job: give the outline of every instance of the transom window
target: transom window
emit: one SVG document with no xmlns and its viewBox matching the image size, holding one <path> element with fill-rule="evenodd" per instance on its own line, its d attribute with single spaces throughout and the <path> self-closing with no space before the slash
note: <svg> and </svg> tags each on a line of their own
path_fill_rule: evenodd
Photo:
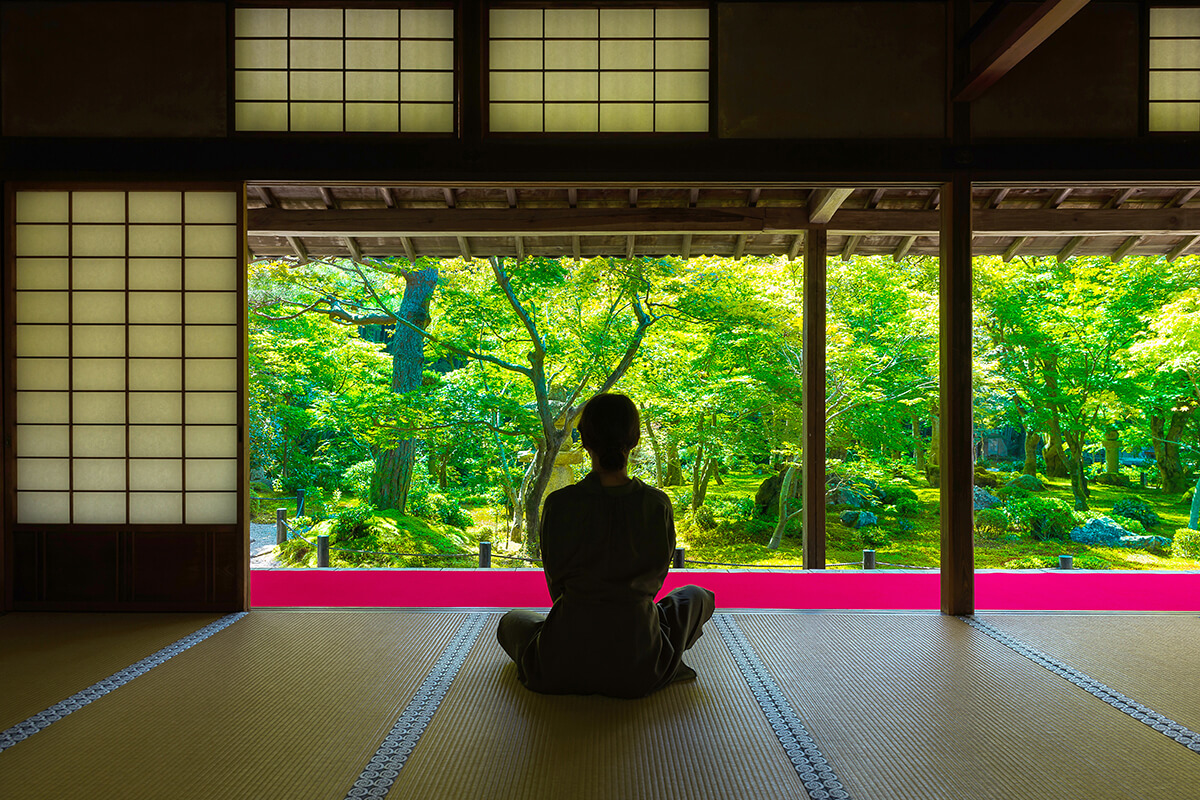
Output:
<svg viewBox="0 0 1200 800">
<path fill-rule="evenodd" d="M 709 8 L 600 8 L 492 8 L 488 14 L 489 130 L 493 132 L 705 132 L 709 130 Z"/>
<path fill-rule="evenodd" d="M 1149 131 L 1200 131 L 1200 8 L 1182 8 L 1151 8 L 1150 13 L 1149 71 Z"/>
<path fill-rule="evenodd" d="M 235 129 L 246 131 L 452 133 L 454 129 L 454 11 L 448 8 L 329 8 L 240 7 L 235 11 Z"/>
</svg>

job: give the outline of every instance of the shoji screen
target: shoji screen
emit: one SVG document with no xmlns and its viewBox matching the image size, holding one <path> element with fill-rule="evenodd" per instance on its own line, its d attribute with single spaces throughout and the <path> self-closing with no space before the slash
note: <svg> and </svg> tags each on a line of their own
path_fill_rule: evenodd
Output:
<svg viewBox="0 0 1200 800">
<path fill-rule="evenodd" d="M 244 571 L 244 534 L 240 430 L 243 386 L 242 251 L 241 194 L 235 188 L 17 188 L 10 195 L 10 329 L 16 355 L 8 384 L 15 481 L 9 520 L 15 524 L 18 599 L 47 602 L 230 604 L 240 589 L 236 576 Z"/>
<path fill-rule="evenodd" d="M 704 132 L 709 130 L 709 8 L 507 8 L 491 8 L 488 16 L 489 128 L 492 132 Z"/>
<path fill-rule="evenodd" d="M 1175 7 L 1150 9 L 1149 72 L 1149 131 L 1200 132 L 1200 8 Z"/>
</svg>

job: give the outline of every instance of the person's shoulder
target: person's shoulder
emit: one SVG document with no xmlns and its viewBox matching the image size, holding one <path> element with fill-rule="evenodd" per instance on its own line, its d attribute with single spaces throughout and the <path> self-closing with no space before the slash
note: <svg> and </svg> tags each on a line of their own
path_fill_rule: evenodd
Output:
<svg viewBox="0 0 1200 800">
<path fill-rule="evenodd" d="M 652 503 L 670 508 L 672 504 L 670 497 L 662 490 L 652 485 L 641 482 L 646 495 L 647 502 Z"/>
</svg>

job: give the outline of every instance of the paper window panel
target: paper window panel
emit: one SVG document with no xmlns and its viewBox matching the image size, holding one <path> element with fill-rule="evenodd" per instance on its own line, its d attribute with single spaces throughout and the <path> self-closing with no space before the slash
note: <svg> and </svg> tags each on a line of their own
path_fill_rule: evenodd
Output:
<svg viewBox="0 0 1200 800">
<path fill-rule="evenodd" d="M 1200 131 L 1200 8 L 1151 8 L 1150 13 L 1149 70 L 1149 131 Z"/>
<path fill-rule="evenodd" d="M 341 131 L 344 126 L 342 108 L 341 104 L 323 103 L 292 103 L 291 108 L 291 129 L 295 131 L 326 132 L 334 132 Z M 197 252 L 189 251 L 189 255 L 200 254 Z"/>
<path fill-rule="evenodd" d="M 166 491 L 177 492 L 183 490 L 183 462 L 178 459 L 130 459 L 129 464 L 129 490 L 134 491 Z"/>
<path fill-rule="evenodd" d="M 308 72 L 293 71 L 290 75 L 290 96 L 293 101 L 341 101 L 343 97 L 343 75 L 342 71 L 332 72 Z"/>
<path fill-rule="evenodd" d="M 540 101 L 543 97 L 543 75 L 539 72 L 492 72 L 489 77 L 492 101 Z M 538 117 L 539 126 L 541 116 L 539 112 Z"/>
<path fill-rule="evenodd" d="M 15 229 L 14 253 L 17 257 L 28 256 L 69 256 L 71 247 L 70 228 L 66 225 L 32 224 L 16 224 Z"/>
<path fill-rule="evenodd" d="M 72 222 L 77 225 L 84 223 L 124 223 L 126 218 L 125 201 L 125 193 L 108 191 L 99 192 L 85 191 L 71 192 Z"/>
<path fill-rule="evenodd" d="M 71 453 L 73 457 L 121 458 L 126 455 L 125 440 L 126 427 L 115 425 L 77 425 L 71 428 Z"/>
<path fill-rule="evenodd" d="M 542 104 L 491 103 L 490 108 L 490 127 L 493 132 L 504 132 L 542 131 L 543 109 Z"/>
<path fill-rule="evenodd" d="M 238 71 L 235 75 L 235 96 L 245 100 L 270 101 L 286 101 L 288 97 L 288 73 L 284 71 Z"/>
<path fill-rule="evenodd" d="M 655 105 L 655 130 L 660 131 L 685 132 L 700 132 L 708 129 L 709 111 L 707 104 L 661 103 Z"/>
<path fill-rule="evenodd" d="M 549 38 L 594 38 L 598 36 L 599 28 L 599 11 L 595 9 L 548 9 L 543 13 L 544 37 Z"/>
<path fill-rule="evenodd" d="M 69 321 L 70 297 L 67 292 L 22 291 L 16 293 L 15 299 L 16 321 L 24 323 L 65 323 Z"/>
<path fill-rule="evenodd" d="M 180 259 L 158 258 L 149 259 L 139 258 L 130 258 L 128 262 L 128 287 L 133 290 L 177 290 L 181 288 L 181 263 Z"/>
<path fill-rule="evenodd" d="M 406 39 L 433 38 L 452 39 L 454 35 L 454 24 L 453 11 L 448 9 L 425 9 L 407 8 L 401 10 L 401 35 Z"/>
<path fill-rule="evenodd" d="M 590 103 L 548 103 L 544 106 L 545 120 L 545 132 L 589 132 L 598 130 L 598 106 Z"/>
<path fill-rule="evenodd" d="M 489 29 L 491 38 L 531 38 L 540 39 L 543 35 L 543 14 L 541 10 L 519 9 L 491 9 L 489 16 Z"/>
<path fill-rule="evenodd" d="M 130 225 L 129 230 L 129 256 L 134 257 L 177 257 L 181 255 L 181 230 L 176 226 L 157 225 L 153 226 L 143 225 Z"/>
<path fill-rule="evenodd" d="M 288 44 L 286 40 L 243 40 L 235 41 L 235 67 L 240 70 L 249 69 L 255 69 L 286 70 L 289 62 Z"/>
<path fill-rule="evenodd" d="M 65 492 L 17 492 L 17 522 L 24 524 L 65 524 L 70 522 L 70 495 Z"/>
<path fill-rule="evenodd" d="M 15 195 L 15 222 L 20 223 L 65 223 L 69 221 L 70 207 L 70 192 L 32 191 L 17 191 Z"/>
<path fill-rule="evenodd" d="M 72 391 L 123 391 L 125 387 L 125 359 L 107 358 L 75 358 L 72 363 Z"/>
<path fill-rule="evenodd" d="M 707 39 L 709 35 L 709 11 L 705 8 L 693 9 L 656 9 L 655 14 L 656 35 L 660 37 L 685 38 L 698 38 Z"/>
<path fill-rule="evenodd" d="M 247 37 L 286 37 L 288 32 L 288 9 L 280 9 L 238 8 L 235 12 L 235 25 L 238 36 Z"/>
<path fill-rule="evenodd" d="M 189 324 L 220 323 L 236 323 L 238 311 L 237 294 L 232 292 L 188 292 L 184 298 L 185 313 L 184 321 Z"/>
<path fill-rule="evenodd" d="M 125 473 L 126 463 L 125 459 L 95 459 L 77 458 L 72 461 L 73 485 L 74 491 L 104 491 L 123 490 L 127 487 Z"/>
<path fill-rule="evenodd" d="M 126 522 L 126 496 L 124 492 L 83 492 L 77 491 L 72 495 L 73 513 L 73 521 L 77 524 L 117 524 Z"/>
<path fill-rule="evenodd" d="M 188 458 L 236 458 L 238 447 L 236 426 L 186 426 L 185 431 L 185 452 Z"/>
<path fill-rule="evenodd" d="M 343 44 L 341 40 L 336 41 L 316 40 L 302 40 L 290 39 L 289 44 L 289 53 L 290 61 L 288 66 L 293 70 L 339 70 L 343 68 Z"/>
<path fill-rule="evenodd" d="M 238 254 L 237 228 L 233 225 L 186 225 L 184 236 L 186 257 L 232 257 Z M 318 108 L 333 109 L 340 117 L 340 105 L 322 105 Z"/>
<path fill-rule="evenodd" d="M 639 70 L 651 70 L 655 67 L 654 60 L 655 50 L 653 41 L 619 40 L 617 41 L 603 41 L 599 42 L 600 66 L 601 70 L 626 70 L 630 69 Z"/>
<path fill-rule="evenodd" d="M 70 415 L 70 393 L 63 392 L 17 391 L 16 396 L 16 420 L 17 424 L 50 423 L 66 423 Z"/>
<path fill-rule="evenodd" d="M 491 70 L 516 70 L 533 69 L 540 70 L 543 65 L 543 47 L 541 41 L 512 41 L 497 40 L 489 42 L 489 65 Z"/>
<path fill-rule="evenodd" d="M 1195 37 L 1200 38 L 1200 8 L 1152 8 L 1150 14 L 1150 37 Z"/>
<path fill-rule="evenodd" d="M 16 356 L 21 357 L 68 357 L 70 353 L 70 339 L 68 326 L 63 325 L 16 325 Z"/>
<path fill-rule="evenodd" d="M 594 41 L 546 41 L 544 51 L 544 65 L 546 70 L 590 70 L 593 83 L 596 79 L 595 72 L 599 67 L 599 57 L 598 42 Z"/>
<path fill-rule="evenodd" d="M 129 323 L 135 325 L 170 324 L 178 324 L 181 320 L 181 295 L 176 292 L 134 292 L 129 294 Z"/>
<path fill-rule="evenodd" d="M 180 524 L 183 520 L 183 494 L 174 493 L 131 492 L 129 496 L 129 523 L 134 524 Z"/>
<path fill-rule="evenodd" d="M 126 252 L 126 228 L 122 225 L 93 225 L 73 224 L 71 232 L 72 256 L 79 257 L 124 256 Z"/>
<path fill-rule="evenodd" d="M 68 457 L 71 453 L 71 429 L 65 425 L 17 425 L 17 433 L 16 452 L 19 457 Z"/>
<path fill-rule="evenodd" d="M 235 524 L 238 518 L 237 494 L 233 492 L 223 493 L 211 493 L 191 492 L 186 495 L 186 524 Z"/>
<path fill-rule="evenodd" d="M 186 489 L 190 491 L 236 491 L 238 483 L 238 468 L 236 459 L 189 459 L 186 463 L 185 469 L 186 481 Z"/>
<path fill-rule="evenodd" d="M 664 72 L 656 74 L 655 97 L 661 101 L 708 101 L 709 77 L 708 72 Z"/>
<path fill-rule="evenodd" d="M 179 358 L 182 354 L 182 334 L 180 326 L 132 325 L 128 329 L 128 355 L 137 358 Z"/>
<path fill-rule="evenodd" d="M 182 423 L 182 398 L 180 394 L 171 392 L 146 392 L 134 391 L 129 393 L 129 420 L 131 424 L 146 425 L 176 425 Z M 136 452 L 131 455 L 148 455 Z"/>
<path fill-rule="evenodd" d="M 124 357 L 126 353 L 126 327 L 116 325 L 74 325 L 71 332 L 72 352 L 77 357 L 107 357 L 111 358 Z"/>
<path fill-rule="evenodd" d="M 125 306 L 127 297 L 123 292 L 111 291 L 76 291 L 72 293 L 71 312 L 71 320 L 76 324 L 123 324 L 126 320 Z"/>
<path fill-rule="evenodd" d="M 345 36 L 356 38 L 372 38 L 395 39 L 399 34 L 400 15 L 397 9 L 355 9 L 345 9 Z"/>
<path fill-rule="evenodd" d="M 66 490 L 70 489 L 70 463 L 69 459 L 18 458 L 16 463 L 17 475 L 17 489 L 43 491 Z"/>
<path fill-rule="evenodd" d="M 653 101 L 655 94 L 654 72 L 605 72 L 600 74 L 600 100 L 605 101 Z M 652 124 L 652 115 L 647 124 Z"/>
<path fill-rule="evenodd" d="M 401 132 L 412 133 L 439 133 L 453 130 L 454 120 L 454 106 L 446 104 L 403 103 L 401 107 Z"/>
<path fill-rule="evenodd" d="M 454 67 L 454 57 L 453 42 L 438 40 L 409 40 L 403 42 L 400 52 L 400 66 L 402 70 L 435 70 L 452 71 Z"/>
<path fill-rule="evenodd" d="M 545 83 L 545 99 L 547 103 L 562 102 L 594 101 L 599 99 L 597 74 L 593 73 L 561 72 L 546 72 L 544 77 Z M 591 125 L 595 124 L 595 107 L 589 105 L 591 112 Z M 547 113 L 547 125 L 549 126 L 550 115 Z"/>
<path fill-rule="evenodd" d="M 654 36 L 655 28 L 654 9 L 611 9 L 601 8 L 599 22 L 599 33 L 602 38 L 625 38 L 629 37 L 650 38 Z"/>
<path fill-rule="evenodd" d="M 343 38 L 343 9 L 307 9 L 295 8 L 290 10 L 290 27 L 288 32 L 291 37 L 306 37 Z"/>
<path fill-rule="evenodd" d="M 395 40 L 375 40 L 355 41 L 346 41 L 345 49 L 346 70 L 372 70 L 390 74 L 393 81 L 397 78 L 395 74 L 399 67 L 399 42 Z"/>
<path fill-rule="evenodd" d="M 186 391 L 233 391 L 237 389 L 238 381 L 238 365 L 236 359 L 188 359 L 185 363 L 185 376 L 184 387 Z"/>
<path fill-rule="evenodd" d="M 1149 97 L 1150 101 L 1163 100 L 1177 100 L 1194 101 L 1200 97 L 1200 70 L 1195 71 L 1167 71 L 1151 73 L 1149 77 Z"/>
<path fill-rule="evenodd" d="M 64 258 L 16 258 L 15 263 L 15 289 L 19 291 L 40 289 L 65 290 L 69 289 L 69 261 Z"/>
<path fill-rule="evenodd" d="M 658 40 L 655 44 L 655 69 L 686 70 L 704 70 L 708 69 L 709 49 L 708 41 L 668 41 Z"/>
<path fill-rule="evenodd" d="M 126 420 L 125 402 L 127 397 L 124 392 L 111 391 L 107 392 L 74 392 L 72 398 L 72 421 L 77 424 L 124 424 Z"/>
<path fill-rule="evenodd" d="M 244 131 L 271 132 L 282 132 L 288 130 L 288 108 L 286 104 L 280 103 L 267 103 L 237 102 L 235 109 L 235 122 L 237 130 Z"/>
<path fill-rule="evenodd" d="M 72 260 L 70 269 L 72 289 L 124 289 L 126 282 L 126 261 L 121 258 L 90 258 L 80 257 Z"/>
<path fill-rule="evenodd" d="M 134 391 L 179 391 L 181 387 L 181 361 L 172 359 L 130 359 L 128 363 L 129 381 L 129 390 Z"/>
<path fill-rule="evenodd" d="M 132 224 L 177 224 L 181 221 L 181 193 L 168 191 L 137 191 L 128 193 L 128 221 Z"/>
<path fill-rule="evenodd" d="M 1186 131 L 1200 131 L 1200 103 L 1152 103 L 1150 104 L 1149 123 L 1149 130 L 1153 132 Z"/>
<path fill-rule="evenodd" d="M 398 100 L 400 95 L 399 82 L 394 73 L 380 72 L 347 72 L 345 78 L 345 96 L 347 101 L 393 101 Z M 394 113 L 396 108 L 392 105 L 391 109 Z"/>
<path fill-rule="evenodd" d="M 38 358 L 25 358 L 17 357 L 16 362 L 16 388 L 24 390 L 69 390 L 69 383 L 70 368 L 68 359 Z"/>
<path fill-rule="evenodd" d="M 600 106 L 600 131 L 605 132 L 634 132 L 652 130 L 654 126 L 654 106 L 650 104 L 641 104 L 621 103 L 619 104 L 605 104 Z"/>
<path fill-rule="evenodd" d="M 204 259 L 187 259 L 184 268 L 184 288 L 191 290 L 217 290 L 234 292 L 238 289 L 238 263 L 236 259 L 202 258 Z"/>
<path fill-rule="evenodd" d="M 186 405 L 186 422 L 190 424 L 209 424 L 232 425 L 237 424 L 240 415 L 236 392 L 220 393 L 205 392 L 188 394 Z"/>
<path fill-rule="evenodd" d="M 345 130 L 355 132 L 381 132 L 394 131 L 398 129 L 399 109 L 394 105 L 386 104 L 362 104 L 348 103 L 345 109 Z"/>
<path fill-rule="evenodd" d="M 136 458 L 178 458 L 182 456 L 182 428 L 175 426 L 130 426 L 129 431 L 129 456 Z"/>
<path fill-rule="evenodd" d="M 425 73 L 409 72 L 402 74 L 400 82 L 400 96 L 402 100 L 409 101 L 441 102 L 451 99 L 453 95 L 453 75 L 449 73 Z"/>
</svg>

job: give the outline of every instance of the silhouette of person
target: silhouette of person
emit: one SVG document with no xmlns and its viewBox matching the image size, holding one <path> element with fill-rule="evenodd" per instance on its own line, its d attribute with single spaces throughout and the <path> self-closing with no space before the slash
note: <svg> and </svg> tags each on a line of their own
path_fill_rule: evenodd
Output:
<svg viewBox="0 0 1200 800">
<path fill-rule="evenodd" d="M 674 681 L 694 679 L 697 673 L 682 662 L 683 653 L 697 641 L 715 609 L 715 594 L 694 584 L 674 590 L 655 603 L 669 567 L 676 540 L 671 501 L 664 492 L 628 475 L 628 455 L 640 439 L 640 418 L 635 404 L 624 394 L 600 394 L 587 402 L 578 424 L 583 446 L 592 458 L 592 471 L 580 482 L 549 494 L 541 518 L 541 544 L 545 574 L 553 605 L 548 615 L 525 609 L 511 610 L 501 619 L 496 634 L 501 645 L 516 664 L 518 680 L 530 690 L 553 694 L 597 694 L 629 698 L 647 696 Z"/>
</svg>

